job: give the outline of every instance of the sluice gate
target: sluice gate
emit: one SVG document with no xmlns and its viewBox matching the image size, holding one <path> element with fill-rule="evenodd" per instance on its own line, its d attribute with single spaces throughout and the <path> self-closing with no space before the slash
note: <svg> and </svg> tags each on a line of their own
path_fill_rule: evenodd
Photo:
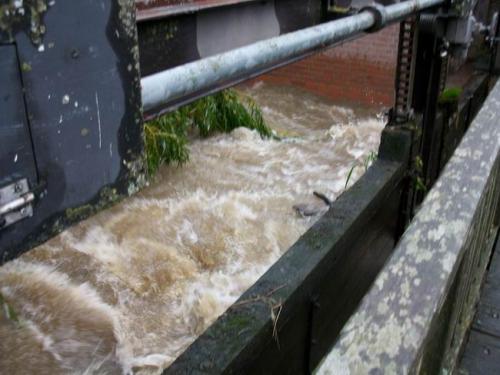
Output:
<svg viewBox="0 0 500 375">
<path fill-rule="evenodd" d="M 164 373 L 307 373 L 337 369 L 355 374 L 373 371 L 434 372 L 440 369 L 453 370 L 467 333 L 498 228 L 499 194 L 497 182 L 500 135 L 495 119 L 500 94 L 494 80 L 497 69 L 498 14 L 494 4 L 477 4 L 471 1 L 412 0 L 391 4 L 351 4 L 348 12 L 338 13 L 332 1 L 242 1 L 146 2 L 120 1 L 98 2 L 89 0 L 73 4 L 41 2 L 21 12 L 17 2 L 7 2 L 0 23 L 1 130 L 0 173 L 0 248 L 2 264 L 73 224 L 137 191 L 146 181 L 142 155 L 142 116 L 153 117 L 331 46 L 399 21 L 400 33 L 395 103 L 382 136 L 377 160 L 354 186 L 341 195 L 321 218 L 282 258 L 167 369 Z M 457 97 L 450 97 L 445 85 L 451 59 L 462 63 L 473 41 L 473 30 L 481 33 L 474 74 Z M 239 19 L 244 31 L 236 38 L 225 38 L 221 31 L 237 29 Z M 248 19 L 258 20 L 257 26 L 248 26 Z"/>
</svg>

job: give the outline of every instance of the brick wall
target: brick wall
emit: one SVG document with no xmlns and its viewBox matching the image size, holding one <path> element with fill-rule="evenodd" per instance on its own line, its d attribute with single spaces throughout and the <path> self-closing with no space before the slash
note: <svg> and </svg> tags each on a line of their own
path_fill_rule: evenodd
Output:
<svg viewBox="0 0 500 375">
<path fill-rule="evenodd" d="M 399 25 L 394 25 L 377 33 L 371 34 L 325 51 L 309 58 L 276 70 L 259 78 L 260 80 L 283 85 L 291 85 L 301 87 L 321 96 L 325 96 L 341 103 L 358 103 L 371 106 L 389 106 L 393 105 L 394 87 L 394 79 L 396 66 Z"/>
</svg>

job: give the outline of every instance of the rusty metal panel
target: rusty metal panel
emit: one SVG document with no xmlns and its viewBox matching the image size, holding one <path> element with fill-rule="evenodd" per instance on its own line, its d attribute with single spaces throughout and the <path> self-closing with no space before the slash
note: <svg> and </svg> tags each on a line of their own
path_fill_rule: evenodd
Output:
<svg viewBox="0 0 500 375">
<path fill-rule="evenodd" d="M 143 176 L 141 166 L 142 136 L 141 124 L 142 119 L 134 0 L 116 0 L 105 2 L 90 0 L 76 1 L 36 2 L 37 7 L 29 7 L 31 2 L 9 2 L 15 15 L 7 24 L 11 26 L 9 31 L 0 35 L 4 41 L 14 41 L 17 47 L 28 116 L 40 183 L 44 184 L 45 190 L 38 194 L 33 216 L 0 231 L 0 263 L 17 256 L 23 251 L 116 200 L 135 191 Z M 5 139 L 0 139 L 0 148 L 4 147 Z M 39 31 L 34 35 L 33 28 Z"/>
</svg>

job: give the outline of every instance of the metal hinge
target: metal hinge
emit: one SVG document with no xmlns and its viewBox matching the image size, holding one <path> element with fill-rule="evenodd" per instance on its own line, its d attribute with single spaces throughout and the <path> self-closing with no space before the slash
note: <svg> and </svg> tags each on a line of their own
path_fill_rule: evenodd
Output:
<svg viewBox="0 0 500 375">
<path fill-rule="evenodd" d="M 32 203 L 35 199 L 35 195 L 29 188 L 28 180 L 24 178 L 15 182 L 0 188 L 0 229 L 2 229 L 25 218 L 33 216 L 33 208 Z"/>
</svg>

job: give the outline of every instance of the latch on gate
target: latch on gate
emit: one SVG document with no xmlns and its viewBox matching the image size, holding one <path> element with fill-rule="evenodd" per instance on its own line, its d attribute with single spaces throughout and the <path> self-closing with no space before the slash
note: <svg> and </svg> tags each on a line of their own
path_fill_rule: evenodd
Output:
<svg viewBox="0 0 500 375">
<path fill-rule="evenodd" d="M 29 188 L 28 180 L 24 178 L 15 182 L 0 188 L 0 229 L 4 228 L 16 222 L 33 215 L 33 208 L 32 203 L 35 199 L 35 195 Z"/>
</svg>

